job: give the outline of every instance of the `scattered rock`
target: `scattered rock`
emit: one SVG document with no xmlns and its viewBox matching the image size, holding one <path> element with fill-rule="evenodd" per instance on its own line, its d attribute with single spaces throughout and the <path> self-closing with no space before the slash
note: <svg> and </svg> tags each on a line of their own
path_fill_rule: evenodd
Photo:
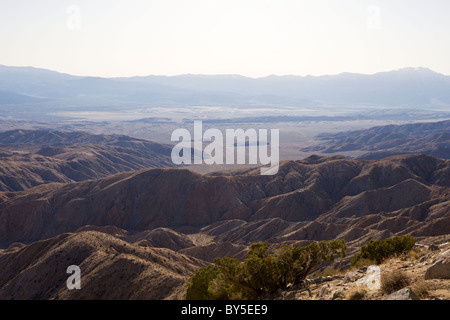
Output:
<svg viewBox="0 0 450 320">
<path fill-rule="evenodd" d="M 425 280 L 432 279 L 450 279 L 450 249 L 443 253 L 438 256 L 438 257 L 433 263 L 427 270 L 425 274 Z"/>
<path fill-rule="evenodd" d="M 435 251 L 437 251 L 441 249 L 436 245 L 435 244 L 431 244 L 428 248 L 428 250 Z"/>
<path fill-rule="evenodd" d="M 343 280 L 342 280 L 344 284 L 358 280 L 361 276 L 358 272 L 354 271 L 350 271 L 352 272 L 349 272 L 344 276 Z"/>
<path fill-rule="evenodd" d="M 344 294 L 342 290 L 338 289 L 335 291 L 334 292 L 332 296 L 332 300 L 342 299 L 344 296 Z"/>
<path fill-rule="evenodd" d="M 420 300 L 420 299 L 414 292 L 410 287 L 406 287 L 393 293 L 387 296 L 384 300 Z"/>
<path fill-rule="evenodd" d="M 379 266 L 375 265 L 372 265 L 367 268 L 366 275 L 356 281 L 356 285 L 357 284 L 361 286 L 365 286 L 370 289 L 373 290 L 377 290 L 380 288 L 381 282 L 381 270 Z"/>
<path fill-rule="evenodd" d="M 325 284 L 327 285 L 322 286 L 317 296 L 317 298 L 323 298 L 327 296 L 329 294 L 331 286 L 329 284 Z"/>
<path fill-rule="evenodd" d="M 277 292 L 277 294 L 281 295 L 283 297 L 286 295 L 287 291 L 286 290 L 278 289 Z"/>
</svg>

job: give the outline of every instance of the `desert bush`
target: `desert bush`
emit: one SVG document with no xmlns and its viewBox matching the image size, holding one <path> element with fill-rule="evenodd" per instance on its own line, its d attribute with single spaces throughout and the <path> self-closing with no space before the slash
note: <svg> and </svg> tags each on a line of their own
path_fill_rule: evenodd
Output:
<svg viewBox="0 0 450 320">
<path fill-rule="evenodd" d="M 274 252 L 270 252 L 267 242 L 253 243 L 246 258 L 242 263 L 237 258 L 227 257 L 215 259 L 212 265 L 198 270 L 190 278 L 187 288 L 186 299 L 191 300 L 224 299 L 228 300 L 235 299 L 253 299 L 264 293 L 272 293 L 280 289 L 285 289 L 290 285 L 302 283 L 315 267 L 323 261 L 333 261 L 336 255 L 345 257 L 346 245 L 344 240 L 314 242 L 304 247 L 296 247 L 289 245 L 283 245 Z"/>
<path fill-rule="evenodd" d="M 416 240 L 415 238 L 409 235 L 399 236 L 382 240 L 371 240 L 366 243 L 361 249 L 359 253 L 351 260 L 351 266 L 355 265 L 359 260 L 363 259 L 367 259 L 372 260 L 379 264 L 385 259 L 394 256 L 402 254 L 410 251 L 414 247 Z"/>
<path fill-rule="evenodd" d="M 428 297 L 429 297 L 430 293 L 429 292 L 432 288 L 431 284 L 430 284 L 425 281 L 421 281 L 416 283 L 412 286 L 413 291 L 417 294 L 417 295 L 420 299 L 424 299 Z"/>
<path fill-rule="evenodd" d="M 411 250 L 409 253 L 409 257 L 414 260 L 419 260 L 421 256 L 420 255 L 416 250 Z"/>
<path fill-rule="evenodd" d="M 381 286 L 380 288 L 383 293 L 388 294 L 392 293 L 401 289 L 407 286 L 409 286 L 410 282 L 409 278 L 404 272 L 400 271 L 394 271 L 392 272 L 383 274 L 381 278 Z"/>
<path fill-rule="evenodd" d="M 350 292 L 347 298 L 349 300 L 363 300 L 365 297 L 367 292 L 365 288 L 363 288 L 359 287 Z"/>
</svg>

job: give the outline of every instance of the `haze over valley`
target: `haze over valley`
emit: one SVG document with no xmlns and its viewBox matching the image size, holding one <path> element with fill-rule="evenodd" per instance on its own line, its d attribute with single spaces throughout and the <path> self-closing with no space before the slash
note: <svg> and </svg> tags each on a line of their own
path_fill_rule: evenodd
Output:
<svg viewBox="0 0 450 320">
<path fill-rule="evenodd" d="M 261 78 L 251 78 L 234 75 L 186 75 L 166 77 L 159 76 L 116 78 L 80 77 L 41 69 L 22 67 L 1 67 L 0 72 L 0 84 L 2 116 L 0 122 L 2 130 L 23 129 L 50 129 L 76 131 L 80 130 L 96 134 L 120 134 L 164 144 L 172 144 L 171 133 L 179 127 L 192 130 L 195 120 L 202 120 L 205 129 L 214 128 L 224 131 L 228 128 L 280 129 L 280 159 L 298 160 L 312 153 L 304 153 L 305 148 L 318 143 L 317 136 L 322 133 L 333 133 L 385 125 L 444 120 L 450 117 L 449 77 L 424 68 L 409 68 L 370 75 L 344 73 L 332 76 L 303 77 L 297 76 L 272 76 Z M 346 152 L 352 156 L 356 153 Z"/>
</svg>

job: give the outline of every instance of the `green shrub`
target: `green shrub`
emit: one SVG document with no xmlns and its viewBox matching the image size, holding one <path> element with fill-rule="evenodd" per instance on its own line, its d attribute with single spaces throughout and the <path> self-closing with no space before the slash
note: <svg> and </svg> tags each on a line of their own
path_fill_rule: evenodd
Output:
<svg viewBox="0 0 450 320">
<path fill-rule="evenodd" d="M 196 271 L 190 279 L 187 289 L 186 296 L 187 299 L 193 299 L 204 300 L 219 299 L 216 297 L 209 291 L 210 282 L 216 278 L 220 273 L 218 268 L 214 265 L 210 265 L 200 269 Z M 195 283 L 195 285 L 191 284 Z"/>
<path fill-rule="evenodd" d="M 190 300 L 225 299 L 254 299 L 266 292 L 272 293 L 279 289 L 285 289 L 290 285 L 294 285 L 303 282 L 316 266 L 323 261 L 333 261 L 336 255 L 345 256 L 346 245 L 344 240 L 335 240 L 330 242 L 322 241 L 318 243 L 314 242 L 305 247 L 296 247 L 288 245 L 283 245 L 273 252 L 269 252 L 268 242 L 253 244 L 244 262 L 240 262 L 238 259 L 229 257 L 215 259 L 212 265 L 198 270 L 191 277 L 188 283 L 186 299 Z"/>
<path fill-rule="evenodd" d="M 371 240 L 366 243 L 361 249 L 359 253 L 351 260 L 351 265 L 353 266 L 360 260 L 365 259 L 374 260 L 378 265 L 385 259 L 393 256 L 402 254 L 410 251 L 414 247 L 416 240 L 415 238 L 409 235 L 404 236 L 398 236 L 382 240 Z"/>
</svg>

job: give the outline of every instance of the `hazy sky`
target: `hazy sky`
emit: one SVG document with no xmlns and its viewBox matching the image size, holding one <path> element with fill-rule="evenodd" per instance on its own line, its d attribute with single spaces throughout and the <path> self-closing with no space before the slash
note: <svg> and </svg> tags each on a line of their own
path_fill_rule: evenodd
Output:
<svg viewBox="0 0 450 320">
<path fill-rule="evenodd" d="M 444 0 L 234 0 L 0 0 L 0 65 L 33 66 L 79 75 L 107 76 L 199 74 L 240 74 L 252 77 L 258 77 L 272 74 L 316 75 L 346 72 L 371 73 L 409 67 L 427 67 L 450 76 L 450 1 Z"/>
</svg>

